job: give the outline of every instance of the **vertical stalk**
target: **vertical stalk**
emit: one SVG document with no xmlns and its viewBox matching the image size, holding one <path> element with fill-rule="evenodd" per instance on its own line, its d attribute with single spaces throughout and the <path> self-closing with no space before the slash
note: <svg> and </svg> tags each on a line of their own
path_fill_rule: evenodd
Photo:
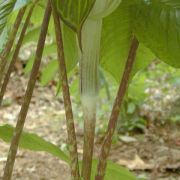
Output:
<svg viewBox="0 0 180 180">
<path fill-rule="evenodd" d="M 109 154 L 112 142 L 112 138 L 115 130 L 118 118 L 120 112 L 120 108 L 128 86 L 128 84 L 132 70 L 133 65 L 135 61 L 136 53 L 137 49 L 139 44 L 136 38 L 134 37 L 132 41 L 129 53 L 125 67 L 122 79 L 121 80 L 120 86 L 114 103 L 110 118 L 108 126 L 108 131 L 107 129 L 106 135 L 104 139 L 99 158 L 99 162 L 97 170 L 97 174 L 95 178 L 97 180 L 103 180 L 105 175 L 106 166 L 107 162 L 107 158 Z"/>
<path fill-rule="evenodd" d="M 42 56 L 43 51 L 49 22 L 51 14 L 51 6 L 50 1 L 48 1 L 44 16 L 43 22 L 41 28 L 41 32 L 39 38 L 36 52 L 35 59 L 30 77 L 26 91 L 24 98 L 24 99 L 19 115 L 14 133 L 11 143 L 8 155 L 7 161 L 5 166 L 3 180 L 11 180 L 12 173 L 15 160 L 20 139 L 23 129 L 29 106 L 32 96 L 35 85 L 36 79 L 38 74 Z"/>
<path fill-rule="evenodd" d="M 96 107 L 98 92 L 98 68 L 99 64 L 100 46 L 101 35 L 102 27 L 102 23 L 103 17 L 98 15 L 105 11 L 107 6 L 108 0 L 103 1 L 96 1 L 91 12 L 89 16 L 86 20 L 82 28 L 81 35 L 81 44 L 82 56 L 80 62 L 81 94 L 81 98 L 83 114 L 84 122 L 84 138 L 83 157 L 82 172 L 82 176 L 84 180 L 91 180 L 91 172 L 94 144 L 95 129 L 96 119 Z"/>
<path fill-rule="evenodd" d="M 96 120 L 96 105 L 98 90 L 98 69 L 99 61 L 100 45 L 101 33 L 102 23 L 102 19 L 98 20 L 87 19 L 82 29 L 82 56 L 80 62 L 81 89 L 81 98 L 83 114 L 84 124 L 84 136 L 83 157 L 82 172 L 82 176 L 84 180 L 90 180 L 91 176 L 91 172 L 92 160 L 94 145 L 95 128 Z"/>
<path fill-rule="evenodd" d="M 24 8 L 20 9 L 15 21 L 14 26 L 13 24 L 13 28 L 8 41 L 6 45 L 4 50 L 3 51 L 0 55 L 0 86 L 1 88 L 2 81 L 4 74 L 5 68 L 7 64 L 7 58 L 10 52 L 15 40 L 18 30 L 24 14 L 26 9 L 26 7 L 22 7 Z"/>
<path fill-rule="evenodd" d="M 54 7 L 53 9 L 53 13 L 55 29 L 57 45 L 58 59 L 59 66 L 59 70 L 62 87 L 63 94 L 64 104 L 66 115 L 66 122 L 68 138 L 69 149 L 71 162 L 71 175 L 72 179 L 77 180 L 81 179 L 80 178 L 78 160 L 77 143 L 76 139 L 75 128 L 74 124 L 72 108 L 70 95 L 68 81 L 66 67 L 64 53 L 63 41 L 62 37 L 61 26 L 60 20 L 56 11 Z M 52 3 L 52 7 L 53 7 L 53 1 L 51 1 Z"/>
<path fill-rule="evenodd" d="M 18 57 L 19 53 L 21 47 L 23 42 L 24 36 L 26 32 L 28 25 L 29 24 L 32 13 L 35 6 L 35 2 L 30 9 L 25 21 L 24 25 L 21 32 L 19 39 L 17 43 L 16 48 L 14 52 L 13 56 L 7 71 L 4 77 L 4 81 L 3 81 L 0 93 L 0 106 L 1 106 L 4 94 L 6 90 L 7 85 L 9 81 L 12 70 L 13 72 L 14 65 Z"/>
</svg>

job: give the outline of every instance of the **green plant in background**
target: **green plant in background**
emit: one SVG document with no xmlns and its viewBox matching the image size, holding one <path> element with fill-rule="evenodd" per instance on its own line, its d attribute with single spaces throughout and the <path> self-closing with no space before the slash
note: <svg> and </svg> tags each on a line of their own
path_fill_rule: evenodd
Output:
<svg viewBox="0 0 180 180">
<path fill-rule="evenodd" d="M 129 86 L 127 95 L 126 96 L 123 103 L 121 111 L 121 114 L 119 118 L 118 126 L 118 130 L 119 132 L 138 131 L 138 130 L 143 132 L 145 130 L 147 121 L 142 117 L 140 115 L 140 108 L 145 100 L 146 97 L 145 90 L 147 86 L 147 83 L 145 82 L 146 78 L 144 74 L 141 72 L 139 72 L 132 80 Z"/>
<path fill-rule="evenodd" d="M 179 0 L 168 0 L 164 1 L 148 0 L 121 0 L 76 0 L 34 1 L 8 0 L 8 6 L 4 5 L 3 1 L 0 1 L 0 15 L 1 32 L 6 31 L 6 23 L 9 15 L 13 10 L 14 5 L 17 12 L 18 8 L 21 15 L 21 19 L 17 16 L 14 27 L 11 32 L 7 42 L 2 50 L 0 58 L 1 79 L 5 80 L 7 76 L 10 76 L 15 61 L 14 57 L 8 65 L 8 55 L 12 52 L 16 58 L 21 45 L 26 43 L 38 41 L 36 50 L 30 59 L 26 70 L 31 72 L 29 81 L 17 123 L 12 139 L 7 162 L 5 168 L 3 180 L 10 180 L 17 151 L 21 135 L 24 136 L 23 131 L 25 120 L 39 70 L 42 56 L 46 57 L 49 56 L 54 60 L 58 59 L 57 63 L 49 62 L 43 76 L 47 76 L 44 81 L 45 85 L 52 77 L 54 72 L 59 71 L 65 107 L 67 124 L 69 149 L 70 154 L 69 159 L 71 170 L 72 179 L 81 179 L 88 180 L 92 178 L 97 180 L 114 178 L 131 179 L 136 179 L 131 173 L 110 162 L 106 162 L 108 157 L 112 143 L 112 139 L 117 123 L 124 97 L 127 93 L 128 85 L 131 90 L 130 81 L 137 71 L 145 67 L 156 57 L 175 67 L 180 68 L 180 54 L 179 50 L 180 44 L 179 40 L 180 33 L 179 22 L 180 4 Z M 98 78 L 99 70 L 99 66 L 112 75 L 120 85 L 115 99 L 108 126 L 104 139 L 98 161 L 92 161 L 96 115 L 96 106 L 98 94 L 99 82 Z M 79 64 L 81 94 L 84 122 L 84 146 L 83 163 L 78 163 L 77 145 L 70 97 L 68 84 L 67 73 L 73 70 Z M 30 23 L 25 23 L 20 36 L 16 33 L 21 22 L 25 22 L 22 14 L 27 9 L 35 7 L 33 12 L 30 16 L 32 25 L 27 32 L 25 26 Z M 130 97 L 131 101 L 126 108 L 126 113 L 131 114 L 135 113 L 136 105 L 133 103 L 134 99 Z M 1 137 L 6 141 L 10 141 L 9 135 L 2 130 L 8 126 L 1 127 Z M 56 148 L 52 145 L 44 145 L 45 151 L 52 153 Z M 20 45 L 12 48 L 15 38 L 19 39 Z M 45 43 L 45 39 L 48 32 L 50 38 L 49 43 Z M 82 173 L 79 172 L 79 164 L 82 164 Z M 1 93 L 5 91 L 6 87 L 1 86 Z M 1 33 L 0 39 L 7 39 L 3 37 L 5 33 Z M 31 148 L 32 144 L 21 147 Z M 52 9 L 54 18 L 50 18 Z M 137 87 L 131 92 L 138 91 Z M 44 150 L 40 148 L 34 150 Z M 113 174 L 114 170 L 118 173 Z M 1 101 L 4 98 L 2 94 Z"/>
</svg>

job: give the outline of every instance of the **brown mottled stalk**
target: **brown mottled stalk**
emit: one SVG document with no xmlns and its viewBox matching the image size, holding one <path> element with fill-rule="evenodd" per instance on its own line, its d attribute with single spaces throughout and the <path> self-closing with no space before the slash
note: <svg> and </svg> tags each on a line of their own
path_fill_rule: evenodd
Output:
<svg viewBox="0 0 180 180">
<path fill-rule="evenodd" d="M 29 24 L 32 13 L 35 6 L 35 4 L 33 4 L 29 11 L 28 15 L 27 16 L 21 32 L 19 39 L 17 43 L 16 48 L 14 52 L 13 56 L 7 71 L 4 78 L 4 81 L 3 81 L 0 93 L 0 106 L 1 106 L 4 94 L 6 90 L 7 85 L 9 81 L 12 70 L 13 72 L 14 65 L 18 57 L 19 53 L 21 47 L 23 42 L 24 36 L 26 32 L 28 25 Z"/>
<path fill-rule="evenodd" d="M 24 99 L 19 115 L 14 133 L 11 143 L 5 168 L 4 171 L 4 173 L 3 180 L 11 180 L 12 173 L 15 160 L 20 139 L 23 129 L 29 106 L 32 96 L 35 85 L 35 84 L 39 70 L 40 65 L 43 51 L 49 22 L 51 14 L 51 5 L 49 0 L 48 2 L 43 21 L 41 28 L 41 32 L 39 38 L 36 52 L 35 59 L 30 77 Z"/>
<path fill-rule="evenodd" d="M 84 113 L 83 117 L 84 119 L 84 138 L 83 155 L 83 161 L 82 172 L 82 176 L 84 180 L 90 180 L 91 178 L 92 161 L 93 155 L 94 142 L 95 132 L 96 118 L 96 114 L 94 111 L 91 117 L 93 118 L 89 118 L 88 113 Z M 84 109 L 83 111 L 85 112 L 85 110 L 88 111 L 88 109 Z"/>
<path fill-rule="evenodd" d="M 65 61 L 64 52 L 63 42 L 62 38 L 61 25 L 60 20 L 56 11 L 54 7 L 53 9 L 53 13 L 56 36 L 57 46 L 58 57 L 59 69 L 60 77 L 62 85 L 62 90 L 63 94 L 64 104 L 66 115 L 66 122 L 68 137 L 69 150 L 70 154 L 71 162 L 71 173 L 72 179 L 77 180 L 81 179 L 80 178 L 78 161 L 77 144 L 75 130 L 73 116 L 71 101 L 69 89 L 67 74 Z M 52 5 L 53 7 L 53 2 Z"/>
<path fill-rule="evenodd" d="M 8 41 L 6 45 L 4 50 L 3 51 L 0 55 L 0 86 L 1 88 L 2 81 L 4 74 L 5 68 L 7 64 L 7 58 L 10 52 L 15 40 L 18 30 L 22 20 L 24 14 L 26 9 L 26 7 L 22 7 L 24 8 L 20 9 L 15 21 L 15 22 L 13 26 L 13 28 Z"/>
<path fill-rule="evenodd" d="M 132 42 L 129 53 L 124 71 L 123 76 L 121 80 L 120 86 L 115 100 L 111 114 L 108 126 L 108 131 L 107 129 L 106 135 L 104 139 L 99 158 L 99 162 L 97 170 L 97 174 L 95 178 L 97 180 L 102 180 L 104 179 L 107 162 L 107 160 L 110 150 L 112 142 L 112 138 L 115 130 L 118 118 L 120 112 L 120 108 L 128 86 L 128 84 L 132 70 L 133 65 L 135 61 L 136 53 L 138 46 L 139 43 L 138 42 L 136 38 L 134 37 L 132 41 Z"/>
</svg>

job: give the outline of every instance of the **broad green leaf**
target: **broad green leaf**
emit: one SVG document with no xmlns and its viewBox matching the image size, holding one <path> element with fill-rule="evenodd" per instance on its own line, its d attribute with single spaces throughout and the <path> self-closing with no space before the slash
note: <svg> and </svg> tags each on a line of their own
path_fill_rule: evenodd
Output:
<svg viewBox="0 0 180 180">
<path fill-rule="evenodd" d="M 16 2 L 15 0 L 9 0 L 3 1 L 5 0 L 0 0 L 0 36 L 2 32 L 5 26 L 6 26 L 7 20 L 10 14 L 13 10 L 14 6 Z"/>
<path fill-rule="evenodd" d="M 95 0 L 65 0 L 67 1 L 61 0 L 54 0 L 54 4 L 57 10 L 57 11 L 66 24 L 79 34 L 81 30 L 82 26 L 84 22 L 88 16 L 95 2 Z"/>
<path fill-rule="evenodd" d="M 35 151 L 42 151 L 47 152 L 57 157 L 66 162 L 69 162 L 69 160 L 68 156 L 55 145 L 32 133 L 23 132 L 21 138 L 20 142 L 20 146 L 21 148 L 30 150 Z M 13 135 L 14 128 L 12 126 L 8 125 L 2 125 L 4 126 L 0 126 L 0 138 L 4 141 L 8 143 L 12 141 L 11 140 Z"/>
<path fill-rule="evenodd" d="M 105 177 L 105 180 L 111 180 L 113 177 L 113 180 L 121 180 L 119 179 L 128 180 L 137 180 L 136 176 L 129 171 L 125 168 L 122 167 L 117 164 L 114 163 L 110 161 L 108 161 L 107 165 L 107 169 Z"/>
<path fill-rule="evenodd" d="M 34 9 L 34 11 L 31 18 L 31 22 L 32 22 L 34 26 L 39 26 L 41 24 L 45 9 L 46 8 L 39 5 L 41 4 L 38 4 Z"/>
<path fill-rule="evenodd" d="M 139 41 L 144 43 L 147 47 L 151 49 L 154 54 L 160 59 L 173 66 L 176 67 L 180 68 L 180 1 L 178 0 L 149 0 L 147 1 L 143 1 L 142 5 L 137 6 L 137 12 L 133 22 L 134 26 L 134 31 Z"/>
<path fill-rule="evenodd" d="M 36 26 L 34 27 L 29 29 L 24 38 L 23 43 L 24 44 L 28 43 L 37 42 L 39 36 L 40 30 L 40 26 Z"/>
<path fill-rule="evenodd" d="M 90 18 L 97 19 L 103 18 L 107 16 L 113 12 L 119 5 L 121 2 L 121 0 L 98 0 L 101 1 L 104 3 L 104 7 L 103 10 L 98 9 L 98 11 L 96 12 L 91 12 L 90 14 Z"/>
<path fill-rule="evenodd" d="M 54 61 L 50 61 L 42 71 L 41 74 L 42 72 L 41 77 L 41 83 L 43 86 L 47 85 L 48 82 L 53 79 L 58 70 L 58 61 L 56 60 L 52 60 Z"/>
<path fill-rule="evenodd" d="M 134 16 L 132 9 L 134 7 L 135 3 L 129 2 L 125 0 L 123 0 L 119 7 L 109 16 L 104 19 L 102 32 L 101 47 L 101 55 L 100 62 L 102 67 L 107 71 L 119 82 L 122 76 L 122 75 L 128 54 L 132 37 L 133 33 L 132 32 L 132 23 Z M 145 48 L 143 44 L 140 44 L 137 54 L 136 60 L 133 71 L 134 75 L 137 71 L 146 66 L 153 60 L 154 56 L 148 48 Z"/>
<path fill-rule="evenodd" d="M 107 162 L 107 167 L 106 171 L 105 180 L 122 180 L 120 179 L 125 180 L 137 180 L 136 176 L 125 168 L 122 167 L 117 164 L 114 163 L 110 161 Z M 93 180 L 96 174 L 96 171 L 98 162 L 97 160 L 93 160 L 92 171 L 92 177 L 91 179 Z"/>
<path fill-rule="evenodd" d="M 48 44 L 45 45 L 43 55 L 46 56 L 53 56 L 53 54 L 56 58 L 57 54 L 57 49 L 56 42 L 52 42 L 54 43 Z"/>
</svg>

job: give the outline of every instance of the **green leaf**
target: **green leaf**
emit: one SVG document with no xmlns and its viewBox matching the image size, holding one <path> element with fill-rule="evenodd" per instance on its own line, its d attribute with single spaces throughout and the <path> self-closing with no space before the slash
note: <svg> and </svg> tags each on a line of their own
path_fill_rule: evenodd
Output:
<svg viewBox="0 0 180 180">
<path fill-rule="evenodd" d="M 23 44 L 27 43 L 35 41 L 33 42 L 37 42 L 39 36 L 40 30 L 40 26 L 36 26 L 32 28 L 29 28 L 29 29 L 24 38 L 23 43 Z"/>
<path fill-rule="evenodd" d="M 79 58 L 79 51 L 77 43 L 76 34 L 68 27 L 64 24 L 62 24 L 62 31 L 63 39 L 64 51 L 66 64 L 67 72 L 69 72 L 75 67 L 78 62 Z"/>
<path fill-rule="evenodd" d="M 180 1 L 178 0 L 149 0 L 147 1 L 143 1 L 142 5 L 137 6 L 137 12 L 136 14 L 133 22 L 134 26 L 134 31 L 139 41 L 144 43 L 147 47 L 151 49 L 154 54 L 160 59 L 169 64 L 175 67 L 176 67 L 180 68 Z"/>
<path fill-rule="evenodd" d="M 122 167 L 117 164 L 114 163 L 110 161 L 107 162 L 107 167 L 106 171 L 105 180 L 113 180 L 111 179 L 116 180 L 137 180 L 137 179 L 134 174 L 133 174 L 129 171 L 128 170 L 128 169 Z M 96 171 L 98 162 L 97 160 L 93 160 L 92 171 L 92 177 L 91 179 L 93 180 L 96 174 Z"/>
<path fill-rule="evenodd" d="M 58 70 L 58 61 L 56 60 L 52 60 L 54 61 L 50 61 L 42 71 L 41 78 L 41 83 L 43 86 L 47 85 L 48 82 L 53 79 Z"/>
<path fill-rule="evenodd" d="M 95 2 L 95 0 L 65 0 L 67 1 L 61 0 L 54 0 L 55 8 L 56 6 L 57 11 L 66 24 L 79 34 L 81 30 L 82 26 L 84 22 L 88 16 Z"/>
<path fill-rule="evenodd" d="M 35 7 L 31 18 L 31 22 L 32 22 L 34 26 L 39 26 L 41 24 L 43 15 L 44 13 L 47 2 L 48 1 L 43 1 L 45 2 L 44 6 L 41 6 L 40 2 L 42 1 L 40 1 Z"/>
<path fill-rule="evenodd" d="M 6 26 L 0 36 L 0 54 L 4 48 L 4 47 L 8 40 L 8 32 L 9 32 L 7 27 Z"/>
<path fill-rule="evenodd" d="M 35 57 L 34 54 L 33 55 L 32 54 L 30 58 L 29 58 L 24 70 L 25 73 L 27 73 L 31 72 L 31 68 L 32 69 Z"/>
<path fill-rule="evenodd" d="M 16 2 L 15 0 L 9 0 L 3 1 L 5 0 L 0 0 L 0 36 L 2 32 L 5 26 L 6 26 L 7 20 L 9 16 L 13 10 L 14 6 Z"/>
<path fill-rule="evenodd" d="M 47 152 L 57 157 L 66 162 L 69 162 L 69 157 L 62 151 L 56 146 L 53 144 L 36 135 L 36 134 L 31 133 L 23 132 L 21 137 L 20 144 L 20 148 L 26 149 L 34 151 L 42 151 Z M 2 125 L 4 126 L 0 126 L 0 138 L 4 141 L 8 143 L 11 142 L 12 137 L 13 135 L 14 129 L 12 126 L 8 125 Z"/>
<path fill-rule="evenodd" d="M 91 12 L 90 17 L 91 18 L 96 19 L 100 19 L 105 17 L 112 13 L 119 5 L 121 2 L 121 0 L 100 0 L 103 1 L 105 7 L 101 10 L 99 9 L 96 10 L 96 12 Z"/>
<path fill-rule="evenodd" d="M 128 98 L 132 99 L 133 100 L 138 103 L 139 103 L 143 102 L 146 97 L 145 90 L 147 87 L 148 86 L 146 82 L 147 76 L 146 78 L 145 73 L 142 73 L 140 72 L 136 74 L 130 84 L 128 90 Z"/>
<path fill-rule="evenodd" d="M 102 67 L 107 71 L 119 82 L 121 78 L 128 55 L 129 50 L 133 34 L 132 31 L 132 23 L 134 16 L 134 14 L 132 10 L 132 4 L 136 6 L 135 1 L 133 1 L 134 3 L 123 0 L 122 2 L 116 10 L 109 16 L 104 19 L 103 24 L 101 43 L 101 55 L 100 62 Z M 144 47 L 145 46 L 141 43 L 138 49 L 137 54 L 132 76 L 133 75 L 139 70 L 143 68 L 149 64 L 154 58 L 154 56 L 148 48 Z"/>
<path fill-rule="evenodd" d="M 107 166 L 107 171 L 106 173 L 105 180 L 111 180 L 113 177 L 113 180 L 117 180 L 121 179 L 126 180 L 137 180 L 136 176 L 133 174 L 127 169 L 122 167 L 117 164 L 114 163 L 110 161 L 108 161 Z"/>
</svg>

